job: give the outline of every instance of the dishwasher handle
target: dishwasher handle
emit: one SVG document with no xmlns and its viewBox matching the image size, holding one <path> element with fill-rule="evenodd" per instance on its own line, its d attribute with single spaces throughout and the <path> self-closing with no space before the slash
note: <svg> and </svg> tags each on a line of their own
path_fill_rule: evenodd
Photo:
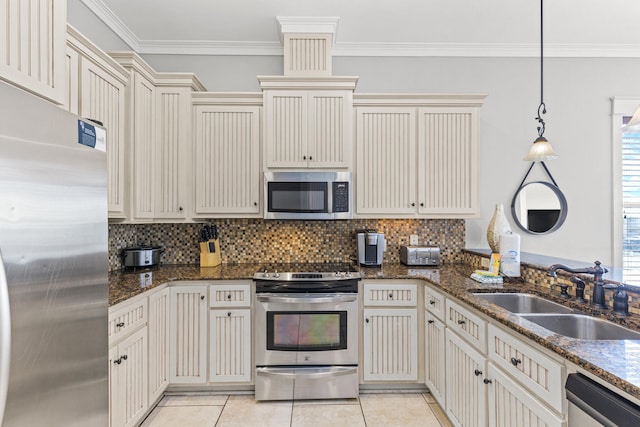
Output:
<svg viewBox="0 0 640 427">
<path fill-rule="evenodd" d="M 579 373 L 568 374 L 568 376 L 565 387 L 567 399 L 581 410 L 606 427 L 625 426 L 640 426 L 640 407 L 621 396 Z"/>
</svg>

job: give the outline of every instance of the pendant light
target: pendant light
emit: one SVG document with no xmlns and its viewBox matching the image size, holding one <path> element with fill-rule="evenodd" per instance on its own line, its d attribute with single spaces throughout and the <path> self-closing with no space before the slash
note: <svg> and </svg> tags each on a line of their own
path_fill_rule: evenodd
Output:
<svg viewBox="0 0 640 427">
<path fill-rule="evenodd" d="M 538 130 L 538 137 L 534 142 L 528 154 L 524 158 L 523 160 L 532 162 L 550 160 L 558 158 L 557 154 L 554 151 L 547 139 L 544 137 L 545 125 L 542 115 L 546 113 L 546 106 L 543 100 L 543 61 L 544 56 L 543 53 L 543 0 L 540 0 L 540 104 L 538 108 L 538 113 L 536 119 L 539 123 Z"/>
</svg>

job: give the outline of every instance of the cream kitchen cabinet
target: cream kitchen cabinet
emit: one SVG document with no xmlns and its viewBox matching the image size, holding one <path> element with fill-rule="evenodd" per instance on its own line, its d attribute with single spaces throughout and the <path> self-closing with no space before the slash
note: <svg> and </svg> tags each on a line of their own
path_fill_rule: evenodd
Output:
<svg viewBox="0 0 640 427">
<path fill-rule="evenodd" d="M 417 285 L 413 284 L 379 283 L 363 282 L 363 303 L 364 307 L 362 328 L 363 344 L 363 381 L 396 381 L 413 382 L 418 380 L 418 332 L 417 299 Z"/>
<path fill-rule="evenodd" d="M 452 218 L 472 217 L 478 215 L 478 111 L 484 96 L 468 95 L 394 95 L 354 95 L 356 126 L 356 215 L 361 216 Z"/>
<path fill-rule="evenodd" d="M 138 297 L 129 301 L 124 302 L 109 309 L 108 331 L 109 339 L 109 385 L 110 407 L 110 426 L 115 427 L 134 426 L 146 412 L 149 404 L 148 395 L 148 371 L 147 364 L 148 360 L 147 333 L 147 297 Z"/>
<path fill-rule="evenodd" d="M 157 73 L 139 56 L 133 52 L 112 52 L 108 54 L 127 70 L 130 75 L 127 87 L 126 139 L 127 143 L 126 169 L 129 183 L 129 208 L 128 219 L 133 222 L 140 222 L 186 220 L 189 215 L 190 192 L 191 150 L 191 92 L 205 89 L 193 74 L 183 73 Z"/>
<path fill-rule="evenodd" d="M 275 76 L 270 77 L 258 76 L 264 95 L 264 168 L 350 168 L 352 164 L 352 98 L 357 80 L 355 77 L 317 77 L 303 78 Z"/>
<path fill-rule="evenodd" d="M 260 200 L 262 177 L 260 166 L 260 122 L 262 97 L 251 94 L 223 94 L 203 93 L 194 96 L 195 132 L 195 200 L 194 217 L 261 217 Z"/>
<path fill-rule="evenodd" d="M 72 27 L 68 25 L 67 42 L 67 62 L 69 69 L 67 94 L 64 103 L 65 108 L 84 117 L 100 121 L 107 130 L 108 197 L 109 219 L 126 219 L 126 204 L 125 181 L 126 177 L 125 162 L 125 90 L 130 74 L 115 61 Z"/>
<path fill-rule="evenodd" d="M 487 394 L 487 385 L 486 380 L 487 360 L 485 356 L 461 338 L 448 327 L 446 333 L 446 413 L 450 421 L 456 426 L 487 426 L 486 406 Z"/>
<path fill-rule="evenodd" d="M 425 313 L 425 383 L 434 398 L 442 408 L 446 408 L 445 393 L 446 388 L 445 351 L 445 326 L 444 322 L 445 304 L 445 296 L 425 284 L 424 289 Z"/>
<path fill-rule="evenodd" d="M 191 284 L 183 281 L 180 286 L 170 287 L 170 333 L 169 338 L 170 384 L 201 384 L 207 382 L 207 321 L 208 307 L 207 300 L 208 286 L 199 284 Z"/>
<path fill-rule="evenodd" d="M 251 282 L 244 283 L 222 282 L 210 286 L 210 326 L 209 343 L 210 365 L 209 370 L 210 376 L 209 381 L 213 383 L 222 383 L 226 382 L 239 383 L 250 383 L 252 375 L 251 316 Z"/>
<path fill-rule="evenodd" d="M 65 44 L 67 28 L 67 1 L 48 1 L 14 0 L 9 2 L 4 2 L 0 8 L 0 59 L 0 78 L 57 104 L 63 104 L 65 99 Z"/>
<path fill-rule="evenodd" d="M 148 355 L 149 361 L 148 365 L 149 403 L 151 406 L 161 398 L 169 383 L 169 316 L 170 299 L 169 288 L 165 287 L 150 294 L 148 298 L 148 345 L 149 353 Z"/>
</svg>

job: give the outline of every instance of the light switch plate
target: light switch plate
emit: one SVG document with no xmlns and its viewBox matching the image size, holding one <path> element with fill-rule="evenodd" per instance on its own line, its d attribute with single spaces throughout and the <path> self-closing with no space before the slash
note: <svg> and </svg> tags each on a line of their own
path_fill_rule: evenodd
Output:
<svg viewBox="0 0 640 427">
<path fill-rule="evenodd" d="M 418 235 L 410 235 L 410 245 L 413 246 L 417 246 L 419 244 L 419 240 Z"/>
</svg>

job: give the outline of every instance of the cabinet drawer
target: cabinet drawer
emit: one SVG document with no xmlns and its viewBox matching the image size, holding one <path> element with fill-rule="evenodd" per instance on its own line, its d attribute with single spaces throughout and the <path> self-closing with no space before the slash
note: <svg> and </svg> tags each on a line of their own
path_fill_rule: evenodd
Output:
<svg viewBox="0 0 640 427">
<path fill-rule="evenodd" d="M 478 349 L 484 354 L 486 351 L 486 332 L 487 328 L 486 321 L 466 308 L 446 298 L 445 306 L 446 308 L 446 323 L 449 328 Z"/>
<path fill-rule="evenodd" d="M 417 285 L 413 284 L 364 284 L 364 306 L 417 306 Z"/>
<path fill-rule="evenodd" d="M 563 407 L 562 403 L 566 371 L 563 365 L 512 335 L 492 325 L 489 325 L 488 334 L 488 358 L 529 389 L 556 410 L 561 413 Z"/>
<path fill-rule="evenodd" d="M 443 321 L 445 320 L 445 299 L 444 295 L 437 291 L 425 285 L 424 290 L 424 299 L 425 309 L 436 317 Z"/>
<path fill-rule="evenodd" d="M 113 343 L 121 339 L 141 326 L 147 323 L 147 298 L 146 297 L 137 298 L 133 301 L 129 301 L 123 302 L 114 306 L 109 309 L 108 324 L 108 332 L 109 342 Z"/>
<path fill-rule="evenodd" d="M 219 285 L 214 285 L 210 286 L 210 307 L 250 307 L 251 303 L 251 289 L 249 284 L 223 284 Z"/>
</svg>

